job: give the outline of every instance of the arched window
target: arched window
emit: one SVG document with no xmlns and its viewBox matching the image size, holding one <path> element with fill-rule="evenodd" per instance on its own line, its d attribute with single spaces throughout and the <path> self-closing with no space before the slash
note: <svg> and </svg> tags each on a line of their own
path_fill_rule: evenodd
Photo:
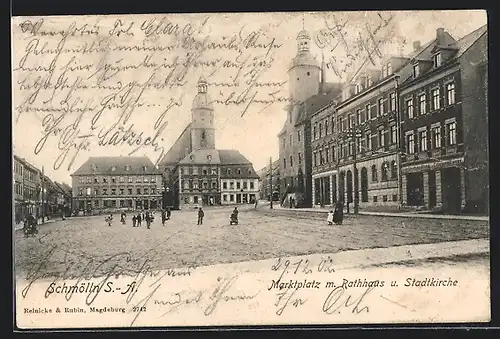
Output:
<svg viewBox="0 0 500 339">
<path fill-rule="evenodd" d="M 389 164 L 386 162 L 385 161 L 382 165 L 381 172 L 381 177 L 382 181 L 387 181 L 388 179 L 389 168 Z"/>
<path fill-rule="evenodd" d="M 392 161 L 391 164 L 391 177 L 392 179 L 396 179 L 397 177 L 397 166 L 396 161 Z"/>
<path fill-rule="evenodd" d="M 372 181 L 376 181 L 378 180 L 377 169 L 376 165 L 372 165 L 371 170 Z"/>
</svg>

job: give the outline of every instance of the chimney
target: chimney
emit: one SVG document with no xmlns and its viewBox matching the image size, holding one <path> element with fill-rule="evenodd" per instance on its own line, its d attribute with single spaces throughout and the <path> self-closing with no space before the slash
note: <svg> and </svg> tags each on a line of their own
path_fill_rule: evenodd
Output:
<svg viewBox="0 0 500 339">
<path fill-rule="evenodd" d="M 419 41 L 414 41 L 413 44 L 413 49 L 415 52 L 419 50 L 421 47 L 421 42 Z"/>
<path fill-rule="evenodd" d="M 436 31 L 436 33 L 437 45 L 440 46 L 444 45 L 445 41 L 444 40 L 444 36 L 445 32 L 444 28 L 438 28 Z"/>
</svg>

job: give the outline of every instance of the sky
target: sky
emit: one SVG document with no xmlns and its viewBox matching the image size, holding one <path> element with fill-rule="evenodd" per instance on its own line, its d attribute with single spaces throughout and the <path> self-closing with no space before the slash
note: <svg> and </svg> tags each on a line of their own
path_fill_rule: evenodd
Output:
<svg viewBox="0 0 500 339">
<path fill-rule="evenodd" d="M 320 63 L 323 59 L 338 68 L 347 62 L 346 48 L 341 45 L 333 48 L 340 40 L 339 35 L 329 34 L 336 23 L 345 24 L 341 31 L 347 34 L 348 46 L 354 46 L 354 39 L 360 34 L 366 38 L 366 27 L 380 27 L 381 17 L 391 22 L 376 34 L 387 37 L 380 46 L 382 55 L 406 55 L 412 51 L 413 41 L 420 40 L 422 45 L 435 38 L 436 28 L 444 27 L 456 40 L 487 23 L 486 11 L 411 11 L 405 12 L 266 13 L 169 15 L 165 17 L 183 27 L 188 23 L 197 28 L 200 37 L 210 36 L 212 40 L 223 41 L 223 37 L 261 29 L 260 43 L 274 40 L 280 46 L 267 52 L 266 48 L 249 48 L 239 57 L 249 56 L 249 60 L 264 61 L 268 67 L 253 68 L 246 64 L 244 71 L 262 70 L 260 82 L 281 82 L 281 86 L 259 88 L 257 98 L 270 99 L 268 92 L 277 91 L 276 97 L 288 98 L 287 69 L 297 50 L 296 35 L 304 27 L 313 37 L 311 52 Z M 237 149 L 252 162 L 257 171 L 278 157 L 278 135 L 286 117 L 284 100 L 268 104 L 253 103 L 245 111 L 245 105 L 226 105 L 216 102 L 227 100 L 231 90 L 241 94 L 248 86 L 241 85 L 253 73 L 240 73 L 240 85 L 229 88 L 209 86 L 208 92 L 214 104 L 216 135 L 216 147 L 220 149 Z M 35 155 L 35 147 L 44 134 L 42 124 L 52 122 L 49 113 L 28 111 L 18 116 L 16 108 L 33 93 L 33 89 L 21 89 L 19 83 L 25 80 L 25 85 L 44 73 L 19 69 L 13 73 L 13 151 L 41 169 L 53 180 L 71 183 L 70 175 L 91 156 L 126 156 L 133 148 L 126 146 L 104 147 L 97 145 L 97 139 L 90 139 L 89 149 L 80 151 L 69 169 L 67 160 L 57 169 L 53 168 L 57 158 L 62 152 L 57 145 L 61 143 L 61 135 L 50 136 L 42 149 Z M 209 83 L 227 82 L 235 76 L 235 69 L 207 67 L 199 65 L 186 73 L 183 86 L 149 91 L 141 97 L 147 105 L 135 109 L 129 121 L 138 130 L 152 137 L 156 134 L 155 124 L 172 99 L 176 104 L 167 111 L 161 122 L 168 122 L 158 137 L 158 145 L 167 151 L 191 120 L 191 108 L 199 77 L 204 76 Z M 102 31 L 110 32 L 118 17 L 109 16 L 87 17 L 58 17 L 44 18 L 43 28 L 66 28 L 73 20 L 79 25 L 99 25 Z M 114 38 L 113 43 L 141 45 L 143 37 L 139 28 L 140 24 L 156 18 L 158 23 L 161 16 L 120 16 L 123 31 L 134 21 L 135 36 L 124 33 Z M 15 18 L 12 24 L 14 69 L 18 66 L 32 37 L 22 31 L 19 24 L 28 18 Z M 116 64 L 140 62 L 146 53 L 116 52 L 104 57 Z M 330 67 L 325 70 L 326 82 L 344 82 L 365 58 L 362 53 L 342 78 Z M 112 90 L 76 90 L 71 97 L 99 101 Z M 236 61 L 237 52 L 229 50 L 204 52 L 202 60 L 225 59 Z M 122 71 L 116 78 L 123 82 L 146 80 L 149 73 L 136 70 Z M 99 128 L 108 128 L 120 116 L 115 108 L 102 113 L 98 124 Z M 152 60 L 171 60 L 177 56 L 186 57 L 186 50 L 176 49 L 170 52 L 152 54 Z M 150 146 L 143 146 L 132 155 L 147 155 L 155 164 L 162 152 Z M 28 56 L 26 65 L 49 65 L 53 55 Z M 78 127 L 82 136 L 87 131 L 95 112 L 85 112 Z M 77 56 L 75 63 L 96 65 L 102 57 L 98 52 L 96 56 Z M 59 56 L 56 73 L 62 74 L 62 67 L 72 57 L 71 53 Z M 91 42 L 94 36 L 68 38 L 66 47 L 86 41 Z M 152 35 L 144 40 L 149 44 L 170 42 L 170 35 L 156 38 Z M 56 46 L 61 37 L 43 36 L 39 39 L 50 47 Z M 34 105 L 44 108 L 43 98 L 48 98 L 50 92 L 40 93 Z M 59 126 L 64 127 L 77 118 L 78 114 L 67 115 Z M 70 81 L 79 74 L 87 76 L 93 71 L 81 69 L 68 76 Z M 378 67 L 378 57 L 374 64 L 370 67 Z M 37 18 L 29 18 L 33 23 Z"/>
</svg>

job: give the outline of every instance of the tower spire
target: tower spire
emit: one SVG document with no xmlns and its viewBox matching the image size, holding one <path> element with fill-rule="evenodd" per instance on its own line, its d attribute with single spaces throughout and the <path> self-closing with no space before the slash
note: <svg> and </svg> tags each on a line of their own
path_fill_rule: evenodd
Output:
<svg viewBox="0 0 500 339">
<path fill-rule="evenodd" d="M 305 30 L 304 16 L 302 16 L 302 29 Z"/>
</svg>

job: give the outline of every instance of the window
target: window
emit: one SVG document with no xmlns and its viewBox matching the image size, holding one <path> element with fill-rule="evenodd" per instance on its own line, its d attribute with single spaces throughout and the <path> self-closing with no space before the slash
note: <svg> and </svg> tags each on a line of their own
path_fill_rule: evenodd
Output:
<svg viewBox="0 0 500 339">
<path fill-rule="evenodd" d="M 434 55 L 433 59 L 434 61 L 434 65 L 435 67 L 439 67 L 442 63 L 442 55 L 443 54 L 439 53 L 435 55 Z"/>
<path fill-rule="evenodd" d="M 439 88 L 438 88 L 431 90 L 432 96 L 433 110 L 436 110 L 440 108 L 440 100 L 439 96 L 440 96 Z"/>
<path fill-rule="evenodd" d="M 148 181 L 148 177 L 143 177 L 143 182 L 147 183 Z"/>
<path fill-rule="evenodd" d="M 131 166 L 130 165 L 126 165 L 125 168 L 126 171 L 130 171 L 131 170 Z"/>
<path fill-rule="evenodd" d="M 328 135 L 328 130 L 329 132 L 328 127 L 328 120 L 326 120 L 324 125 L 325 127 L 325 135 Z"/>
<path fill-rule="evenodd" d="M 391 163 L 391 177 L 392 179 L 396 179 L 397 177 L 397 166 L 396 161 L 393 160 Z"/>
<path fill-rule="evenodd" d="M 112 172 L 116 171 L 116 167 L 114 166 L 112 166 L 111 169 Z"/>
<path fill-rule="evenodd" d="M 365 138 L 366 140 L 366 146 L 367 150 L 371 150 L 372 148 L 372 141 L 371 136 L 370 134 L 366 134 Z"/>
<path fill-rule="evenodd" d="M 290 145 L 292 145 L 293 141 L 292 133 L 291 135 L 290 133 L 289 138 Z"/>
<path fill-rule="evenodd" d="M 382 164 L 381 173 L 381 179 L 382 181 L 386 181 L 388 180 L 389 166 L 387 162 L 385 162 Z"/>
<path fill-rule="evenodd" d="M 391 144 L 395 144 L 397 141 L 397 129 L 396 125 L 392 125 L 390 128 L 391 138 Z"/>
<path fill-rule="evenodd" d="M 227 194 L 224 194 L 223 197 L 223 201 L 227 202 Z"/>
<path fill-rule="evenodd" d="M 382 129 L 378 131 L 379 145 L 379 147 L 384 147 L 385 145 L 385 130 Z"/>
<path fill-rule="evenodd" d="M 385 78 L 387 75 L 387 67 L 388 66 L 384 65 L 382 67 L 382 78 Z"/>
<path fill-rule="evenodd" d="M 359 125 L 361 125 L 361 117 L 362 113 L 361 109 L 358 109 L 356 113 L 356 123 Z"/>
<path fill-rule="evenodd" d="M 247 189 L 248 187 L 248 185 L 247 181 L 243 181 L 243 189 Z"/>
<path fill-rule="evenodd" d="M 370 120 L 372 118 L 371 115 L 370 108 L 370 104 L 368 104 L 365 106 L 366 116 L 366 120 Z"/>
<path fill-rule="evenodd" d="M 413 66 L 413 74 L 414 78 L 418 77 L 420 73 L 419 65 L 417 64 Z"/>
<path fill-rule="evenodd" d="M 119 182 L 122 183 L 124 182 L 124 177 L 120 176 L 119 178 Z"/>
<path fill-rule="evenodd" d="M 354 151 L 354 143 L 351 141 L 349 141 L 348 146 L 348 155 L 353 155 Z"/>
<path fill-rule="evenodd" d="M 79 194 L 80 196 L 83 195 L 83 188 L 80 187 L 79 190 Z"/>
<path fill-rule="evenodd" d="M 286 168 L 286 159 L 283 159 L 283 164 L 285 170 Z"/>
<path fill-rule="evenodd" d="M 408 153 L 413 154 L 415 151 L 415 145 L 414 134 L 412 133 L 407 135 L 407 149 Z"/>
<path fill-rule="evenodd" d="M 448 145 L 454 145 L 457 143 L 456 138 L 456 122 L 452 122 L 447 124 L 447 135 Z"/>
<path fill-rule="evenodd" d="M 92 182 L 92 178 L 91 177 L 87 177 L 86 181 L 88 182 L 86 183 L 91 183 Z"/>
<path fill-rule="evenodd" d="M 436 148 L 440 148 L 441 146 L 441 127 L 439 126 L 437 126 L 432 128 L 433 147 Z"/>
<path fill-rule="evenodd" d="M 366 87 L 370 87 L 372 85 L 372 81 L 370 76 L 368 75 L 366 78 Z"/>
<path fill-rule="evenodd" d="M 360 153 L 363 151 L 362 146 L 362 140 L 361 138 L 357 138 L 356 140 L 357 146 L 357 152 Z"/>
<path fill-rule="evenodd" d="M 184 197 L 184 203 L 187 204 L 189 203 L 189 197 Z"/>
<path fill-rule="evenodd" d="M 149 190 L 146 186 L 144 189 L 144 194 L 147 195 L 149 194 Z"/>
<path fill-rule="evenodd" d="M 111 191 L 111 195 L 116 195 L 116 188 L 112 188 Z"/>
<path fill-rule="evenodd" d="M 411 119 L 414 117 L 413 106 L 413 99 L 408 99 L 406 102 L 406 106 L 408 118 Z"/>
<path fill-rule="evenodd" d="M 302 163 L 302 159 L 300 151 L 298 154 L 298 163 L 301 164 Z"/>
<path fill-rule="evenodd" d="M 315 125 L 313 128 L 313 140 L 316 140 L 317 138 L 317 129 Z"/>
<path fill-rule="evenodd" d="M 94 190 L 94 195 L 99 195 L 99 190 L 100 189 L 96 188 Z"/>
<path fill-rule="evenodd" d="M 388 64 L 387 62 L 387 75 L 393 74 L 392 73 L 392 65 L 390 61 Z"/>
<path fill-rule="evenodd" d="M 232 194 L 230 194 L 230 202 L 234 202 L 234 195 Z"/>
<path fill-rule="evenodd" d="M 217 175 L 217 168 L 211 168 L 211 174 L 213 175 Z"/>
<path fill-rule="evenodd" d="M 98 183 L 99 181 L 98 177 L 94 177 L 94 183 Z"/>
<path fill-rule="evenodd" d="M 376 165 L 372 165 L 371 170 L 372 181 L 374 181 L 374 182 L 378 180 L 378 176 L 377 169 Z"/>
<path fill-rule="evenodd" d="M 107 189 L 108 188 L 103 188 L 103 195 L 107 195 L 108 194 Z"/>
<path fill-rule="evenodd" d="M 254 182 L 252 181 L 250 181 L 249 186 L 250 184 L 250 189 L 253 190 L 254 188 Z"/>
<path fill-rule="evenodd" d="M 335 117 L 332 117 L 331 120 L 331 131 L 332 133 L 336 130 L 334 129 L 335 127 Z"/>
<path fill-rule="evenodd" d="M 291 112 L 288 112 L 289 122 L 291 125 L 292 121 L 292 116 Z"/>
<path fill-rule="evenodd" d="M 423 94 L 419 96 L 419 110 L 420 114 L 425 114 L 426 112 L 426 96 L 427 95 Z"/>
<path fill-rule="evenodd" d="M 131 195 L 133 194 L 133 192 L 132 188 L 128 188 L 128 194 Z"/>
<path fill-rule="evenodd" d="M 188 180 L 184 180 L 183 183 L 184 190 L 185 189 L 189 189 L 189 182 Z M 140 194 L 140 190 L 139 187 L 137 190 L 137 194 Z"/>
<path fill-rule="evenodd" d="M 231 190 L 234 189 L 234 182 L 230 182 L 230 188 Z"/>
<path fill-rule="evenodd" d="M 214 181 L 212 181 L 212 188 L 215 189 L 217 188 L 217 183 Z"/>
<path fill-rule="evenodd" d="M 382 98 L 381 97 L 378 101 L 378 115 L 381 116 L 384 114 L 384 99 Z"/>
<path fill-rule="evenodd" d="M 355 87 L 355 94 L 357 94 L 361 92 L 361 86 L 360 84 L 356 84 Z"/>
<path fill-rule="evenodd" d="M 207 169 L 203 169 L 202 171 L 203 175 L 207 175 L 208 174 L 208 170 Z"/>
<path fill-rule="evenodd" d="M 420 151 L 424 152 L 427 151 L 427 130 L 424 130 L 419 132 L 419 139 L 420 147 Z"/>
<path fill-rule="evenodd" d="M 230 175 L 231 175 L 231 169 L 227 169 L 227 174 Z"/>
<path fill-rule="evenodd" d="M 455 84 L 453 83 L 449 83 L 446 85 L 447 101 L 447 105 L 453 105 L 455 102 Z"/>
<path fill-rule="evenodd" d="M 239 189 L 241 188 L 241 183 L 240 182 L 236 182 L 236 188 Z"/>
<path fill-rule="evenodd" d="M 290 156 L 290 166 L 293 166 L 293 158 L 294 157 Z"/>
<path fill-rule="evenodd" d="M 223 189 L 227 189 L 227 182 L 223 182 Z"/>
<path fill-rule="evenodd" d="M 327 147 L 325 150 L 325 163 L 328 163 L 330 161 L 329 156 L 329 150 Z"/>
<path fill-rule="evenodd" d="M 282 143 L 283 148 L 286 148 L 286 138 L 284 137 L 283 136 Z"/>
<path fill-rule="evenodd" d="M 383 202 L 387 202 L 388 200 L 388 196 L 387 195 L 383 195 Z"/>
<path fill-rule="evenodd" d="M 192 183 L 193 189 L 198 189 L 199 188 L 199 184 L 198 181 L 193 181 L 193 185 Z"/>
<path fill-rule="evenodd" d="M 390 93 L 389 97 L 390 105 L 390 111 L 395 111 L 396 109 L 396 95 L 393 91 L 393 93 Z"/>
<path fill-rule="evenodd" d="M 297 139 L 300 143 L 301 139 L 301 135 L 300 131 L 301 130 L 297 131 Z"/>
<path fill-rule="evenodd" d="M 323 128 L 322 130 L 322 125 L 323 124 L 319 123 L 319 138 L 323 137 L 322 136 Z"/>
<path fill-rule="evenodd" d="M 373 201 L 375 204 L 378 200 L 378 196 L 373 196 Z"/>
<path fill-rule="evenodd" d="M 120 188 L 120 195 L 124 195 L 124 189 L 122 188 Z"/>
<path fill-rule="evenodd" d="M 351 115 L 348 115 L 347 119 L 348 125 L 348 129 L 351 129 L 353 126 L 353 120 Z"/>
<path fill-rule="evenodd" d="M 331 151 L 332 157 L 332 161 L 333 163 L 336 159 L 335 150 L 335 146 L 332 146 Z"/>
</svg>

